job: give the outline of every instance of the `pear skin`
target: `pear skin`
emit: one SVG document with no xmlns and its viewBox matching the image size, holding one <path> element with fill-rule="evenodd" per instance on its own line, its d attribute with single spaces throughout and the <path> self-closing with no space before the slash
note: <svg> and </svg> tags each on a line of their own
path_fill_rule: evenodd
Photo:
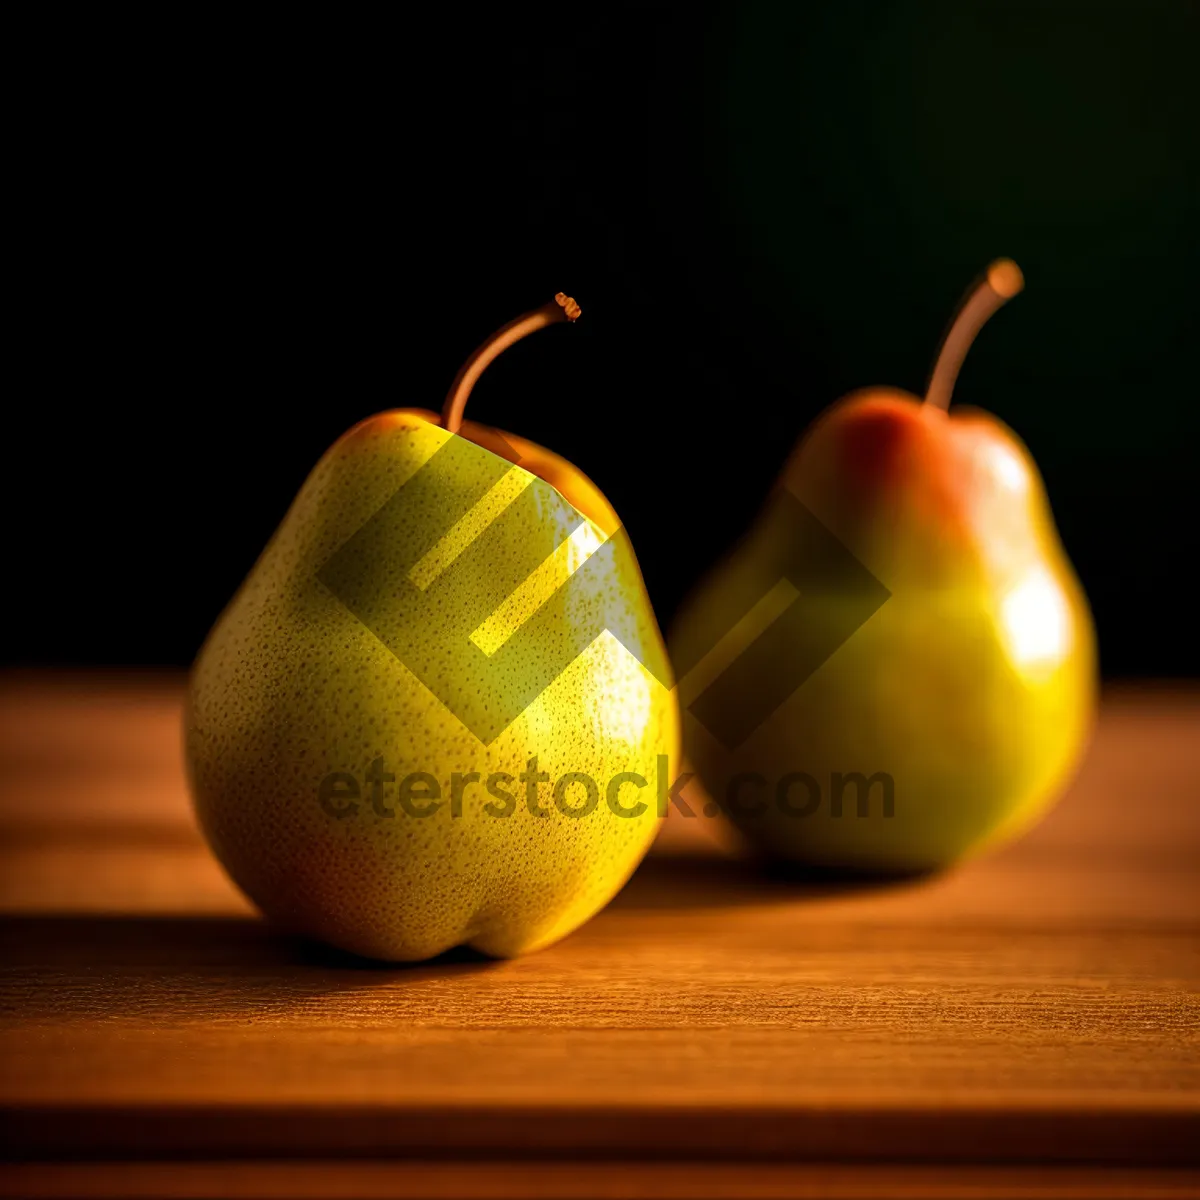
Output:
<svg viewBox="0 0 1200 1200">
<path fill-rule="evenodd" d="M 695 591 L 673 624 L 670 646 L 680 679 L 686 757 L 709 793 L 759 852 L 789 862 L 856 872 L 908 873 L 934 870 L 1019 834 L 1058 797 L 1078 764 L 1093 720 L 1097 688 L 1095 633 L 1086 598 L 1058 537 L 1040 475 L 1021 441 L 996 418 L 969 408 L 947 412 L 950 387 L 934 372 L 945 403 L 929 402 L 890 388 L 850 394 L 818 419 L 791 456 L 758 521 L 734 551 Z M 746 599 L 767 596 L 780 579 L 804 575 L 812 549 L 796 532 L 796 501 L 865 568 L 867 584 L 818 574 L 804 596 L 804 623 L 792 622 L 794 655 L 776 657 L 781 672 L 804 660 L 820 664 L 790 692 L 784 678 L 783 702 L 733 747 L 695 716 L 715 674 L 702 663 L 725 632 L 746 621 Z M 969 304 L 963 310 L 968 341 L 987 314 Z M 988 303 L 1014 294 L 1007 265 Z M 726 658 L 763 636 L 763 628 L 750 628 Z M 965 348 L 952 336 L 946 342 L 956 371 Z M 871 583 L 885 590 L 863 604 Z M 846 613 L 868 613 L 859 626 Z M 766 611 L 759 626 L 781 619 Z"/>
<path fill-rule="evenodd" d="M 451 433 L 433 412 L 399 409 L 367 420 L 343 436 L 318 463 L 249 576 L 206 640 L 191 675 L 186 721 L 186 752 L 196 811 L 211 846 L 235 882 L 265 913 L 284 926 L 360 955 L 396 961 L 425 959 L 462 944 L 504 958 L 538 949 L 568 934 L 607 903 L 637 865 L 657 831 L 656 775 L 677 769 L 679 723 L 664 648 L 637 564 L 627 544 L 604 560 L 620 524 L 599 490 L 570 464 L 528 441 L 467 423 Z M 533 699 L 511 720 L 464 719 L 433 691 L 467 651 L 442 628 L 469 629 L 477 625 L 473 662 L 501 677 L 490 698 L 507 696 L 508 671 Z M 366 595 L 381 597 L 380 619 L 352 611 L 325 569 L 400 491 L 450 443 L 471 450 L 446 457 L 382 542 L 350 564 Z M 555 639 L 583 647 L 557 675 L 537 655 L 553 655 Z M 530 654 L 506 658 L 503 647 L 539 621 Z M 419 605 L 387 626 L 389 598 L 405 590 Z M 587 586 L 565 586 L 585 569 L 593 569 Z M 393 650 L 406 637 L 404 662 Z"/>
</svg>

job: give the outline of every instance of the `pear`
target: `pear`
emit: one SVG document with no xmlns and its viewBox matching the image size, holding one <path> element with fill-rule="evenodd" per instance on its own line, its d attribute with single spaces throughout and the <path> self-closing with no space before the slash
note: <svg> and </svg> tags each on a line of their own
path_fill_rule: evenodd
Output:
<svg viewBox="0 0 1200 1200">
<path fill-rule="evenodd" d="M 202 647 L 191 674 L 185 725 L 186 755 L 197 817 L 217 857 L 248 897 L 281 925 L 360 955 L 396 961 L 425 959 L 462 944 L 499 958 L 539 949 L 566 935 L 604 906 L 636 867 L 658 828 L 657 791 L 677 766 L 679 721 L 665 649 L 633 551 L 604 495 L 582 472 L 546 448 L 461 418 L 471 386 L 496 354 L 533 330 L 580 314 L 574 301 L 560 293 L 555 302 L 514 321 L 479 348 L 456 378 L 441 415 L 417 408 L 389 411 L 365 420 L 340 438 L 317 464 L 261 556 Z"/>
<path fill-rule="evenodd" d="M 945 340 L 925 399 L 880 387 L 850 394 L 824 413 L 794 450 L 758 520 L 737 547 L 683 605 L 669 638 L 684 709 L 684 752 L 717 807 L 729 814 L 753 847 L 771 858 L 838 871 L 905 874 L 936 869 L 1018 834 L 1042 814 L 1067 783 L 1080 757 L 1093 717 L 1097 689 L 1095 635 L 1086 599 L 1057 534 L 1041 478 L 1026 448 L 1004 424 L 982 411 L 949 408 L 951 389 L 968 346 L 989 315 L 1024 286 L 1020 271 L 1011 260 L 999 260 L 971 292 Z"/>
</svg>

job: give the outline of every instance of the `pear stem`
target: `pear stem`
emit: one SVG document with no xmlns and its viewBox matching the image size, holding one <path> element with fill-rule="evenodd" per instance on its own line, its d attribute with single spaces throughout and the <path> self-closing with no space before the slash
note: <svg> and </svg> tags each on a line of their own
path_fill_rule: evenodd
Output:
<svg viewBox="0 0 1200 1200">
<path fill-rule="evenodd" d="M 498 330 L 476 349 L 463 365 L 451 385 L 442 409 L 442 424 L 449 433 L 457 433 L 461 425 L 466 403 L 476 382 L 493 360 L 506 349 L 530 334 L 551 324 L 565 321 L 572 323 L 581 315 L 581 309 L 574 299 L 561 292 L 556 294 L 554 300 L 515 319 Z"/>
<path fill-rule="evenodd" d="M 1024 279 L 1019 267 L 1010 259 L 1001 258 L 992 263 L 981 280 L 969 291 L 940 347 L 925 398 L 925 405 L 948 412 L 954 386 L 964 359 L 978 332 L 995 312 L 1024 288 Z"/>
</svg>

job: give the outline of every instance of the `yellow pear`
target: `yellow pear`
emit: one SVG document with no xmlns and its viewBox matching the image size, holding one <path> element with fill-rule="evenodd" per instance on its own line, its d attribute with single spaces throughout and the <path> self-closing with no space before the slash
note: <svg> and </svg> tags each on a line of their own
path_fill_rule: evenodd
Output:
<svg viewBox="0 0 1200 1200">
<path fill-rule="evenodd" d="M 420 960 L 464 943 L 495 957 L 515 955 L 554 943 L 597 912 L 625 882 L 656 834 L 662 784 L 677 767 L 678 715 L 665 651 L 635 558 L 612 508 L 597 487 L 571 464 L 532 442 L 462 420 L 463 406 L 478 375 L 501 350 L 537 328 L 578 316 L 578 305 L 560 293 L 555 302 L 507 325 L 474 354 L 453 384 L 442 414 L 406 408 L 371 417 L 341 437 L 318 463 L 252 571 L 210 634 L 192 671 L 186 719 L 186 750 L 196 810 L 211 846 L 234 880 L 263 911 L 283 925 L 359 954 L 389 960 Z"/>
<path fill-rule="evenodd" d="M 1046 810 L 1073 772 L 1090 728 L 1096 695 L 1095 638 L 1087 601 L 1061 545 L 1038 470 L 1018 438 L 995 418 L 975 410 L 948 411 L 952 387 L 967 347 L 990 314 L 1024 285 L 1015 263 L 1000 259 L 970 295 L 945 341 L 925 400 L 893 389 L 872 389 L 847 396 L 821 416 L 796 448 L 754 528 L 686 603 L 672 629 L 671 648 L 684 707 L 684 750 L 712 797 L 757 848 L 772 857 L 824 868 L 910 873 L 937 868 L 1019 832 Z"/>
</svg>

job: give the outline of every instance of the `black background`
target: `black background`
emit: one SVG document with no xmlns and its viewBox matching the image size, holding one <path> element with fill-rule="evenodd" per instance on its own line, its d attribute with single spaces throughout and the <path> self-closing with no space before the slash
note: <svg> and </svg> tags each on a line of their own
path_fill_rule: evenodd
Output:
<svg viewBox="0 0 1200 1200">
<path fill-rule="evenodd" d="M 1190 2 L 899 4 L 824 1 L 807 5 L 523 7 L 481 15 L 462 8 L 415 23 L 311 16 L 57 20 L 22 40 L 25 79 L 14 114 L 20 141 L 8 184 L 22 212 L 8 232 L 23 261 L 7 406 L 4 659 L 19 664 L 187 664 L 322 451 L 353 422 L 388 406 L 438 407 L 460 362 L 491 329 L 564 289 L 585 308 L 578 326 L 541 333 L 507 353 L 476 388 L 469 414 L 555 448 L 599 482 L 628 526 L 663 625 L 696 579 L 749 521 L 788 449 L 816 413 L 850 388 L 879 382 L 921 390 L 937 340 L 965 285 L 990 258 L 1011 254 L 1025 269 L 1028 290 L 989 325 L 966 363 L 955 398 L 993 410 L 1022 435 L 1043 470 L 1063 537 L 1094 603 L 1107 675 L 1199 674 L 1193 585 L 1198 285 L 1197 94 L 1200 6 Z"/>
</svg>

